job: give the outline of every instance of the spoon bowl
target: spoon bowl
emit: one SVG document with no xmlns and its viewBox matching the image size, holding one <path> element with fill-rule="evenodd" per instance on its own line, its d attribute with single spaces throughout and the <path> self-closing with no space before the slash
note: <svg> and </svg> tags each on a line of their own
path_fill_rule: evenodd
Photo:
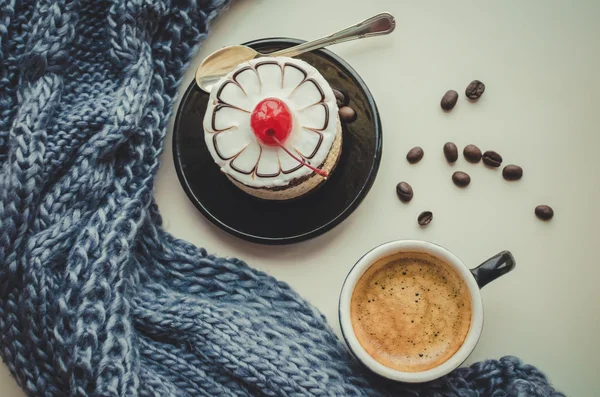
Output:
<svg viewBox="0 0 600 397">
<path fill-rule="evenodd" d="M 228 72 L 232 70 L 238 65 L 243 62 L 251 60 L 260 55 L 257 51 L 247 46 L 241 45 L 230 46 L 224 47 L 214 52 L 204 59 L 196 71 L 196 82 L 201 89 L 206 92 L 210 92 L 213 86 Z"/>
</svg>

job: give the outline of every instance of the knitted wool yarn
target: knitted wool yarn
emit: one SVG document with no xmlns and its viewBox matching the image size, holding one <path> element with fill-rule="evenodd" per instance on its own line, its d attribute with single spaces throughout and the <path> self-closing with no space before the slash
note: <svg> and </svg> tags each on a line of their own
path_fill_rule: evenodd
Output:
<svg viewBox="0 0 600 397">
<path fill-rule="evenodd" d="M 206 37 L 208 23 L 225 7 L 225 0 L 0 0 L 0 346 L 3 359 L 22 388 L 30 396 L 370 396 L 387 395 L 440 396 L 559 396 L 539 371 L 510 357 L 466 367 L 432 384 L 414 386 L 394 384 L 369 374 L 350 357 L 325 322 L 325 318 L 286 285 L 235 260 L 209 256 L 206 251 L 168 235 L 164 230 L 151 192 L 168 120 L 181 73 L 195 46 Z"/>
</svg>

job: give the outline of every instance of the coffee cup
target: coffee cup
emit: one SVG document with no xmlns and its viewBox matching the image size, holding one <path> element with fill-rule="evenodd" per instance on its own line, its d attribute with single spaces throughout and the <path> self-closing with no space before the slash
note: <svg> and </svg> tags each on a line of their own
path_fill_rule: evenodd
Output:
<svg viewBox="0 0 600 397">
<path fill-rule="evenodd" d="M 480 289 L 490 282 L 514 269 L 515 261 L 511 253 L 504 251 L 487 260 L 474 269 L 470 269 L 455 255 L 443 247 L 426 241 L 410 240 L 399 240 L 386 243 L 374 248 L 359 259 L 347 275 L 340 294 L 338 312 L 342 335 L 350 351 L 358 360 L 375 373 L 392 380 L 410 383 L 427 382 L 443 376 L 460 366 L 473 351 L 482 333 L 484 314 Z M 399 365 L 393 361 L 396 353 Z M 456 347 L 450 351 L 453 342 Z M 406 301 L 407 294 L 412 298 Z"/>
</svg>

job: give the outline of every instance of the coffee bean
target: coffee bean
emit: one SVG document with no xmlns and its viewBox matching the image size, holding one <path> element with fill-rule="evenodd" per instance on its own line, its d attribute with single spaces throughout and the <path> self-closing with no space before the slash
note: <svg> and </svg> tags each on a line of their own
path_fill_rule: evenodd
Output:
<svg viewBox="0 0 600 397">
<path fill-rule="evenodd" d="M 470 144 L 464 148 L 463 153 L 464 156 L 466 160 L 472 163 L 477 163 L 481 160 L 482 156 L 482 152 L 481 151 L 476 145 Z"/>
<path fill-rule="evenodd" d="M 458 98 L 458 94 L 456 91 L 452 90 L 448 90 L 442 98 L 440 104 L 443 110 L 448 111 L 452 110 L 455 106 L 457 102 Z"/>
<path fill-rule="evenodd" d="M 465 187 L 469 185 L 471 181 L 471 180 L 470 176 L 466 173 L 461 171 L 457 171 L 452 175 L 452 179 L 455 185 L 461 187 Z"/>
<path fill-rule="evenodd" d="M 332 88 L 333 92 L 336 99 L 336 101 L 338 108 L 340 108 L 348 105 L 349 101 L 349 99 L 345 92 Z"/>
<path fill-rule="evenodd" d="M 443 150 L 445 157 L 449 163 L 453 163 L 457 161 L 458 157 L 458 151 L 457 147 L 454 143 L 450 142 L 448 142 L 444 145 Z"/>
<path fill-rule="evenodd" d="M 507 165 L 503 170 L 503 175 L 504 179 L 510 181 L 520 180 L 523 174 L 523 170 L 520 166 L 514 165 Z"/>
<path fill-rule="evenodd" d="M 475 100 L 477 99 L 484 93 L 485 89 L 485 84 L 478 80 L 473 80 L 468 86 L 465 91 L 465 95 L 470 99 Z"/>
<path fill-rule="evenodd" d="M 546 221 L 552 219 L 554 215 L 554 211 L 553 210 L 550 206 L 546 205 L 538 205 L 535 209 L 535 213 L 538 218 Z"/>
<path fill-rule="evenodd" d="M 412 164 L 414 164 L 418 162 L 423 158 L 424 154 L 424 152 L 422 148 L 417 146 L 413 148 L 407 153 L 406 157 L 408 162 Z"/>
<path fill-rule="evenodd" d="M 351 123 L 355 121 L 357 117 L 355 110 L 348 106 L 344 106 L 340 108 L 339 109 L 339 116 L 341 120 L 347 123 Z"/>
<path fill-rule="evenodd" d="M 433 215 L 431 211 L 423 211 L 418 217 L 418 224 L 421 226 L 426 226 L 432 221 L 433 217 Z"/>
<path fill-rule="evenodd" d="M 401 182 L 397 184 L 396 188 L 396 192 L 399 198 L 402 202 L 409 202 L 413 197 L 413 190 L 411 186 L 406 182 Z"/>
<path fill-rule="evenodd" d="M 502 159 L 501 155 L 494 151 L 487 151 L 483 153 L 482 159 L 485 165 L 496 168 L 497 167 L 499 167 L 502 163 L 503 159 Z"/>
</svg>

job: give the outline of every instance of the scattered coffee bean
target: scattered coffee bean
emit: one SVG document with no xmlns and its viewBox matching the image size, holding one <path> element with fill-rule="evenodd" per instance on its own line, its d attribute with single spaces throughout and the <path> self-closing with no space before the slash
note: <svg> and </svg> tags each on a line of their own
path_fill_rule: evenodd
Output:
<svg viewBox="0 0 600 397">
<path fill-rule="evenodd" d="M 475 100 L 477 99 L 484 93 L 485 89 L 485 84 L 478 80 L 473 80 L 468 86 L 465 91 L 465 95 L 470 99 Z"/>
<path fill-rule="evenodd" d="M 423 211 L 418 217 L 418 224 L 421 226 L 426 226 L 432 221 L 433 217 L 433 215 L 431 211 Z"/>
<path fill-rule="evenodd" d="M 458 157 L 458 151 L 457 147 L 454 143 L 450 142 L 448 142 L 444 145 L 443 150 L 446 159 L 449 163 L 453 163 L 457 161 Z"/>
<path fill-rule="evenodd" d="M 546 205 L 538 205 L 535 209 L 535 213 L 538 218 L 546 221 L 552 219 L 554 215 L 554 211 L 553 210 L 550 206 Z"/>
<path fill-rule="evenodd" d="M 464 156 L 466 160 L 472 163 L 477 163 L 481 160 L 482 156 L 482 152 L 481 151 L 476 145 L 470 144 L 464 148 L 463 153 Z"/>
<path fill-rule="evenodd" d="M 470 176 L 466 173 L 461 171 L 457 171 L 452 175 L 452 179 L 455 185 L 461 187 L 465 187 L 469 185 L 471 180 Z"/>
<path fill-rule="evenodd" d="M 487 151 L 483 153 L 482 159 L 485 165 L 496 168 L 497 167 L 499 167 L 502 163 L 503 159 L 502 159 L 501 155 L 494 151 Z"/>
<path fill-rule="evenodd" d="M 406 157 L 408 162 L 412 164 L 414 164 L 418 162 L 423 158 L 424 154 L 424 152 L 422 148 L 417 146 L 413 148 L 407 153 Z"/>
<path fill-rule="evenodd" d="M 336 99 L 336 101 L 338 108 L 341 108 L 348 105 L 349 101 L 349 99 L 347 95 L 343 91 L 332 88 L 333 92 Z"/>
<path fill-rule="evenodd" d="M 357 117 L 355 110 L 348 106 L 344 106 L 340 108 L 339 109 L 339 116 L 341 120 L 347 123 L 351 123 L 355 121 Z"/>
<path fill-rule="evenodd" d="M 510 181 L 520 180 L 523 174 L 523 170 L 520 166 L 514 165 L 507 165 L 503 170 L 503 175 L 504 179 Z"/>
<path fill-rule="evenodd" d="M 406 182 L 401 182 L 397 184 L 396 188 L 396 192 L 400 200 L 405 203 L 410 201 L 413 197 L 413 190 L 411 186 Z"/>
<path fill-rule="evenodd" d="M 440 104 L 443 110 L 448 111 L 452 110 L 455 106 L 457 102 L 458 98 L 458 94 L 456 91 L 452 90 L 448 90 L 442 98 Z"/>
</svg>

